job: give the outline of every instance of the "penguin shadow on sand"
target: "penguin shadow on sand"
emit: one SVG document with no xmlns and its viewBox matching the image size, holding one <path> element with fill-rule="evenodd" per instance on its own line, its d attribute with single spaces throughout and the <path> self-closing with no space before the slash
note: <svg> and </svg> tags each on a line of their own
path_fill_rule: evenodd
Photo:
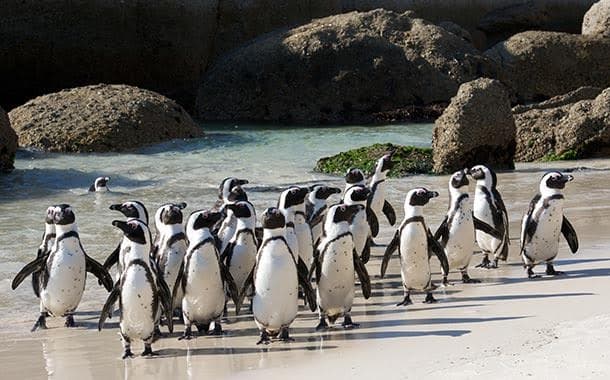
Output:
<svg viewBox="0 0 610 380">
<path fill-rule="evenodd" d="M 317 351 L 322 348 L 325 350 L 338 348 L 338 346 L 331 346 L 325 345 L 323 348 L 318 345 L 310 345 L 312 341 L 317 341 L 317 339 L 312 340 L 308 338 L 304 339 L 300 337 L 295 337 L 296 341 L 289 344 L 274 345 L 246 347 L 200 347 L 174 348 L 164 348 L 156 350 L 160 357 L 175 357 L 198 356 L 229 355 L 240 355 L 282 352 Z M 307 343 L 307 346 L 299 346 L 298 343 Z"/>
</svg>

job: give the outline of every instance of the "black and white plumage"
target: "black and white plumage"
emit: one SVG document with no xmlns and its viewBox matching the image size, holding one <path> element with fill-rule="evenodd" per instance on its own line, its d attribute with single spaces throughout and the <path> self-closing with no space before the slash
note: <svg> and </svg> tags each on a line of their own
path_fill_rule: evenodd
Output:
<svg viewBox="0 0 610 380">
<path fill-rule="evenodd" d="M 483 253 L 483 258 L 481 263 L 476 267 L 493 268 L 497 268 L 499 260 L 506 261 L 509 253 L 509 221 L 507 211 L 502 198 L 497 188 L 497 178 L 496 174 L 492 169 L 482 165 L 477 165 L 470 169 L 470 174 L 476 181 L 476 187 L 474 196 L 473 207 L 474 216 L 478 219 L 488 224 L 501 233 L 501 239 L 496 238 L 480 230 L 476 230 L 476 240 Z M 490 261 L 488 255 L 493 255 L 493 261 Z"/>
<path fill-rule="evenodd" d="M 377 161 L 374 174 L 371 178 L 368 186 L 371 192 L 367 208 L 370 209 L 371 215 L 368 220 L 371 220 L 371 232 L 373 237 L 377 237 L 379 230 L 379 218 L 382 213 L 385 215 L 390 225 L 394 225 L 396 221 L 396 217 L 395 212 L 392 206 L 386 199 L 386 181 L 387 175 L 393 166 L 392 158 L 393 152 L 389 152 L 383 156 Z"/>
<path fill-rule="evenodd" d="M 349 168 L 344 177 L 345 181 L 345 190 L 352 186 L 357 185 L 361 185 L 366 186 L 366 179 L 364 173 L 361 169 L 357 168 Z"/>
<path fill-rule="evenodd" d="M 278 208 L 284 215 L 286 222 L 286 239 L 296 259 L 300 259 L 308 269 L 313 261 L 313 239 L 310 227 L 306 220 L 305 207 L 305 198 L 310 190 L 305 187 L 291 186 L 280 194 L 278 202 Z"/>
<path fill-rule="evenodd" d="M 55 228 L 56 238 L 50 251 L 41 255 L 24 267 L 15 277 L 12 283 L 13 290 L 30 274 L 39 273 L 40 307 L 40 315 L 32 330 L 33 331 L 39 328 L 46 329 L 46 316 L 66 316 L 66 327 L 75 327 L 73 315 L 79 304 L 85 288 L 86 272 L 93 273 L 109 292 L 112 288 L 112 279 L 103 266 L 86 254 L 80 241 L 74 212 L 68 204 L 61 204 L 53 207 L 52 218 Z"/>
<path fill-rule="evenodd" d="M 317 290 L 317 300 L 319 316 L 319 323 L 315 330 L 320 330 L 328 328 L 327 319 L 332 323 L 339 317 L 344 316 L 343 327 L 347 328 L 358 327 L 351 319 L 351 310 L 355 293 L 354 272 L 358 275 L 361 285 L 364 298 L 368 299 L 371 293 L 370 280 L 367 270 L 354 249 L 354 240 L 349 228 L 354 216 L 365 207 L 361 205 L 350 205 L 340 204 L 329 207 L 324 226 L 324 237 L 317 248 L 315 267 Z"/>
<path fill-rule="evenodd" d="M 539 193 L 531 200 L 527 214 L 522 218 L 521 237 L 521 255 L 529 278 L 539 277 L 534 274 L 533 269 L 536 264 L 543 262 L 547 264 L 546 275 L 558 275 L 564 273 L 554 270 L 553 261 L 557 255 L 560 233 L 564 236 L 573 254 L 577 252 L 579 243 L 575 230 L 563 213 L 564 197 L 562 193 L 566 183 L 573 180 L 572 175 L 566 175 L 560 172 L 555 171 L 544 174 L 539 184 Z"/>
<path fill-rule="evenodd" d="M 323 227 L 323 223 L 328 207 L 328 203 L 329 199 L 332 195 L 341 193 L 341 189 L 320 184 L 316 184 L 309 187 L 309 192 L 306 199 L 306 218 L 311 228 L 313 241 L 315 246 L 322 235 Z"/>
<path fill-rule="evenodd" d="M 444 250 L 434 238 L 426 224 L 423 215 L 423 207 L 428 204 L 429 200 L 438 196 L 437 192 L 428 190 L 422 187 L 409 191 L 405 199 L 404 208 L 405 216 L 384 254 L 381 267 L 381 277 L 384 277 L 392 253 L 397 250 L 400 256 L 401 275 L 404 292 L 404 299 L 396 306 L 406 306 L 412 303 L 410 296 L 410 291 L 426 291 L 425 303 L 431 303 L 436 302 L 432 294 L 433 287 L 430 264 L 430 259 L 434 254 L 438 259 L 445 274 L 449 271 L 449 265 Z"/>
<path fill-rule="evenodd" d="M 227 206 L 236 202 L 243 201 L 248 201 L 247 195 L 241 185 L 234 185 L 228 193 L 222 193 L 222 205 L 219 210 L 224 214 L 221 222 L 216 232 L 216 235 L 219 241 L 220 246 L 219 247 L 220 252 L 223 252 L 226 247 L 232 239 L 236 229 L 236 219 L 231 209 L 226 207 Z M 247 183 L 247 180 L 239 180 L 235 179 L 234 181 L 230 181 L 229 183 Z"/>
<path fill-rule="evenodd" d="M 43 234 L 40 245 L 37 252 L 37 259 L 38 259 L 44 256 L 48 256 L 54 243 L 56 235 L 55 230 L 55 226 L 53 222 L 53 218 L 54 206 L 49 206 L 47 209 L 45 219 L 45 231 Z M 40 296 L 40 276 L 43 270 L 32 272 L 32 287 L 35 295 L 39 298 Z"/>
<path fill-rule="evenodd" d="M 362 185 L 354 185 L 346 190 L 343 201 L 346 205 L 353 205 L 357 204 L 363 206 L 354 216 L 349 228 L 354 240 L 354 247 L 356 252 L 364 264 L 369 262 L 372 243 L 372 237 L 369 220 L 369 215 L 371 215 L 371 211 L 366 207 L 370 194 L 370 190 L 366 187 Z"/>
<path fill-rule="evenodd" d="M 163 310 L 167 319 L 169 331 L 173 332 L 172 315 L 172 301 L 170 292 L 151 264 L 149 257 L 151 249 L 151 234 L 146 224 L 136 218 L 129 221 L 114 220 L 112 224 L 122 230 L 127 241 L 124 259 L 124 268 L 119 279 L 112 290 L 103 307 L 98 324 L 99 331 L 103 328 L 105 320 L 109 315 L 114 304 L 118 299 L 120 307 L 120 329 L 124 350 L 123 359 L 133 356 L 131 345 L 134 340 L 142 340 L 144 344 L 144 350 L 141 356 L 150 356 L 155 355 L 152 350 L 152 346 L 155 336 L 155 331 L 158 327 L 158 314 Z"/>
<path fill-rule="evenodd" d="M 109 191 L 109 189 L 107 185 L 110 180 L 110 177 L 99 177 L 95 179 L 95 180 L 91 185 L 88 190 L 90 192 L 105 192 Z"/>
<path fill-rule="evenodd" d="M 118 211 L 127 217 L 127 221 L 134 220 L 139 220 L 148 226 L 149 220 L 148 211 L 142 202 L 133 200 L 118 204 L 113 204 L 109 206 L 110 210 Z M 123 236 L 114 251 L 108 256 L 103 265 L 106 270 L 110 270 L 117 263 L 119 278 L 124 266 L 122 258 L 121 260 L 123 250 L 124 250 L 123 246 L 127 247 L 129 245 L 129 241 L 126 236 Z"/>
</svg>

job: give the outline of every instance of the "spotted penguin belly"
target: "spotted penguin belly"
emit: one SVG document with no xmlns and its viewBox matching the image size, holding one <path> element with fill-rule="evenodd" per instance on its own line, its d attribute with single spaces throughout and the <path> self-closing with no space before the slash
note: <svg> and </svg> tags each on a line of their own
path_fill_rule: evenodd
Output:
<svg viewBox="0 0 610 380">
<path fill-rule="evenodd" d="M 85 257 L 83 253 L 79 251 L 70 251 L 60 250 L 49 256 L 52 261 L 49 270 L 49 278 L 47 283 L 41 292 L 41 301 L 43 306 L 51 315 L 60 316 L 73 312 L 78 306 L 80 302 L 84 291 L 86 278 L 86 270 Z"/>
<path fill-rule="evenodd" d="M 155 306 L 154 285 L 150 283 L 147 277 L 145 267 L 138 265 L 131 265 L 125 272 L 122 277 L 121 300 L 121 316 L 120 327 L 122 335 L 134 339 L 148 340 L 152 338 L 155 323 L 154 310 Z"/>
<path fill-rule="evenodd" d="M 322 310 L 329 315 L 340 315 L 350 310 L 352 306 L 355 292 L 354 285 L 353 244 L 351 235 L 335 241 L 326 248 L 323 259 L 320 278 L 318 282 L 317 293 L 318 303 Z"/>
<path fill-rule="evenodd" d="M 563 217 L 563 212 L 562 208 L 555 204 L 551 204 L 548 208 L 543 210 L 540 214 L 536 230 L 529 244 L 526 245 L 525 250 L 528 257 L 536 263 L 551 260 L 555 258 L 558 252 L 560 234 Z"/>
<path fill-rule="evenodd" d="M 211 249 L 210 252 L 200 252 L 200 250 L 193 252 L 188 264 L 187 282 L 184 291 L 184 295 L 182 299 L 182 311 L 185 318 L 192 322 L 203 323 L 208 323 L 220 317 L 224 308 L 225 298 L 224 287 L 220 273 L 220 269 L 216 255 L 215 250 Z"/>
<path fill-rule="evenodd" d="M 403 230 L 401 236 L 400 248 L 401 264 L 401 275 L 404 287 L 410 290 L 424 290 L 429 287 L 431 278 L 431 273 L 429 261 L 427 238 L 426 232 L 420 224 L 409 224 Z"/>
</svg>

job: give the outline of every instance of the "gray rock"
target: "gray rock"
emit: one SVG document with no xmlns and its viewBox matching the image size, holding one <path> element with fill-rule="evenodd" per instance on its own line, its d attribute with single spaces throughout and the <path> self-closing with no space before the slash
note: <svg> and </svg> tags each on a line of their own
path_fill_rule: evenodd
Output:
<svg viewBox="0 0 610 380">
<path fill-rule="evenodd" d="M 564 33 L 535 31 L 530 31 L 518 34 L 486 51 L 485 55 L 495 61 L 500 66 L 496 77 L 509 86 L 520 102 L 535 100 L 540 100 L 563 94 L 584 86 L 609 87 L 610 81 L 610 39 L 601 37 L 577 35 Z"/>
<path fill-rule="evenodd" d="M 582 29 L 582 35 L 589 35 L 606 37 L 610 37 L 610 0 L 600 0 L 594 4 L 586 13 L 583 20 Z"/>
<path fill-rule="evenodd" d="M 319 19 L 301 27 L 271 33 L 233 52 L 222 59 L 204 76 L 197 100 L 197 116 L 205 120 L 233 120 L 309 124 L 368 122 L 373 120 L 373 114 L 392 110 L 411 105 L 423 105 L 449 100 L 456 92 L 460 84 L 478 77 L 488 61 L 469 43 L 440 27 L 408 13 L 400 14 L 383 10 L 375 10 L 364 13 L 355 12 Z"/>
<path fill-rule="evenodd" d="M 443 21 L 438 23 L 438 25 L 453 34 L 463 39 L 468 42 L 472 42 L 473 40 L 471 34 L 467 30 L 463 28 L 459 25 L 453 22 L 449 21 Z"/>
<path fill-rule="evenodd" d="M 64 152 L 92 152 L 123 151 L 146 145 L 178 138 L 189 138 L 203 136 L 203 131 L 177 103 L 154 92 L 124 85 L 107 85 L 103 84 L 70 89 L 38 97 L 11 111 L 9 115 L 12 124 L 19 138 L 19 145 L 47 151 Z"/>
<path fill-rule="evenodd" d="M 18 143 L 17 136 L 14 130 L 12 128 L 8 116 L 4 110 L 0 106 L 0 173 L 6 173 L 11 172 L 14 168 L 13 164 L 14 164 L 15 155 Z"/>
<path fill-rule="evenodd" d="M 432 144 L 434 160 L 434 173 L 448 173 L 478 164 L 486 164 L 496 169 L 514 169 L 513 159 L 515 151 L 515 125 L 510 107 L 510 103 L 507 92 L 503 84 L 497 80 L 481 78 L 461 85 L 458 92 L 442 115 L 436 120 L 433 132 Z"/>
<path fill-rule="evenodd" d="M 603 90 L 602 88 L 588 86 L 579 88 L 566 94 L 557 96 L 542 102 L 525 105 L 518 105 L 512 108 L 513 115 L 536 109 L 545 109 L 556 108 L 565 105 L 571 104 L 581 100 L 593 99 L 599 95 Z"/>
</svg>

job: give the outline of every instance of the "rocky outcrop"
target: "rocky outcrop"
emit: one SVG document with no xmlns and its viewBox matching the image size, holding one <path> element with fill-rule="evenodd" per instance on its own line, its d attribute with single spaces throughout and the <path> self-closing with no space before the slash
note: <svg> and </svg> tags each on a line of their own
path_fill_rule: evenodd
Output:
<svg viewBox="0 0 610 380">
<path fill-rule="evenodd" d="M 586 13 L 583 20 L 582 29 L 582 35 L 589 35 L 606 37 L 610 37 L 610 0 L 600 0 L 591 7 Z"/>
<path fill-rule="evenodd" d="M 434 159 L 434 173 L 447 173 L 478 164 L 486 164 L 496 169 L 514 169 L 515 137 L 515 125 L 511 111 L 508 95 L 503 84 L 496 80 L 482 78 L 464 84 L 460 87 L 458 92 L 440 118 L 436 120 L 433 132 L 432 144 Z"/>
<path fill-rule="evenodd" d="M 355 12 L 324 18 L 294 29 L 272 33 L 234 52 L 218 62 L 204 77 L 197 100 L 197 116 L 206 120 L 231 120 L 309 124 L 346 123 L 373 121 L 373 114 L 392 110 L 411 105 L 423 105 L 449 100 L 461 83 L 477 78 L 487 62 L 470 43 L 440 27 L 408 13 L 399 14 L 382 9 L 364 13 Z"/>
<path fill-rule="evenodd" d="M 19 137 L 19 145 L 47 151 L 62 152 L 92 152 L 123 151 L 150 144 L 178 138 L 189 138 L 203 136 L 203 131 L 177 103 L 154 92 L 124 85 L 97 85 L 70 89 L 36 98 L 8 113 L 12 124 Z"/>
<path fill-rule="evenodd" d="M 12 128 L 8 117 L 5 111 L 0 106 L 0 174 L 10 172 L 15 168 L 13 167 L 17 146 L 17 136 L 15 132 Z"/>
<path fill-rule="evenodd" d="M 531 105 L 527 108 L 517 108 L 513 109 L 517 132 L 516 140 L 517 144 L 515 159 L 519 161 L 525 161 L 584 158 L 593 157 L 608 157 L 610 153 L 610 88 L 603 91 L 592 88 L 575 91 L 539 104 Z"/>
<path fill-rule="evenodd" d="M 520 102 L 545 99 L 569 92 L 583 86 L 593 86 L 606 87 L 610 85 L 610 39 L 600 37 L 551 32 L 541 32 L 531 31 L 518 34 L 486 51 L 485 55 L 495 61 L 499 66 L 497 77 L 510 87 L 513 93 Z"/>
</svg>

